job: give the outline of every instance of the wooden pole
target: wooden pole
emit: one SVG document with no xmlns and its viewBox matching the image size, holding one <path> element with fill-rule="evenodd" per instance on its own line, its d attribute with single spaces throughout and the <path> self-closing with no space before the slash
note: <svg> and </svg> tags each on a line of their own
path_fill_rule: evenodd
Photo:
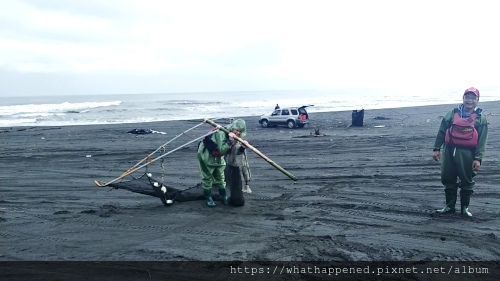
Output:
<svg viewBox="0 0 500 281">
<path fill-rule="evenodd" d="M 236 136 L 235 135 L 235 139 L 241 143 L 243 143 L 245 147 L 247 147 L 258 155 L 274 167 L 290 178 L 295 181 L 297 181 L 297 178 L 293 175 L 281 167 L 257 149 L 249 144 L 248 142 L 244 143 L 242 139 Z M 205 122 L 229 134 L 229 130 L 228 129 L 224 127 L 219 125 L 211 120 L 205 118 Z"/>
<path fill-rule="evenodd" d="M 202 136 L 194 139 L 178 147 L 159 156 L 141 165 L 134 168 L 128 170 L 118 177 L 106 183 L 95 180 L 94 181 L 95 184 L 100 187 L 104 187 L 117 181 L 148 165 L 184 147 L 209 135 L 213 132 L 209 132 Z"/>
</svg>

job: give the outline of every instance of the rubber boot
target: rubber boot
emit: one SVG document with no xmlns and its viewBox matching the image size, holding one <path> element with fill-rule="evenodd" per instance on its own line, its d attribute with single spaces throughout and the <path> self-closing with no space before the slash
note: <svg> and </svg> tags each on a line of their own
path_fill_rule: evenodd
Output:
<svg viewBox="0 0 500 281">
<path fill-rule="evenodd" d="M 203 191 L 206 201 L 206 205 L 210 207 L 215 207 L 216 205 L 212 198 L 212 190 L 210 189 L 205 189 L 204 187 Z"/>
<path fill-rule="evenodd" d="M 218 188 L 218 190 L 221 202 L 226 205 L 228 205 L 229 200 L 228 199 L 227 193 L 226 192 L 226 188 Z"/>
<path fill-rule="evenodd" d="M 442 209 L 439 209 L 435 212 L 443 214 L 451 213 L 455 213 L 456 211 L 455 207 L 457 198 L 457 190 L 445 190 L 446 204 Z"/>
<path fill-rule="evenodd" d="M 470 202 L 470 196 L 468 195 L 461 195 L 461 215 L 467 217 L 472 217 L 472 215 L 469 211 L 468 209 Z"/>
</svg>

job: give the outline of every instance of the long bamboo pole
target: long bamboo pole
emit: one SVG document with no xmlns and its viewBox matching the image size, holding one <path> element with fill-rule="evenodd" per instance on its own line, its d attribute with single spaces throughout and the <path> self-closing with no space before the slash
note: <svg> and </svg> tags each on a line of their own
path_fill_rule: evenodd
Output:
<svg viewBox="0 0 500 281">
<path fill-rule="evenodd" d="M 200 137 L 194 139 L 174 149 L 155 158 L 146 162 L 146 163 L 129 170 L 118 177 L 110 181 L 105 183 L 95 180 L 94 181 L 95 184 L 100 187 L 104 187 L 121 179 L 144 167 L 151 164 L 156 161 L 180 149 L 207 136 L 213 133 L 214 132 L 209 132 L 204 135 Z"/>
<path fill-rule="evenodd" d="M 206 122 L 201 122 L 201 123 L 187 130 L 186 130 L 173 138 L 164 144 L 160 146 L 154 151 L 150 153 L 145 157 L 133 166 L 128 169 L 124 172 L 123 172 L 121 176 L 125 176 L 129 175 L 132 170 L 150 158 L 157 152 L 176 139 L 183 135 L 186 135 L 186 133 L 204 124 Z"/>
<path fill-rule="evenodd" d="M 247 142 L 243 142 L 243 140 L 235 135 L 235 139 L 241 143 L 242 143 L 247 147 L 258 155 L 274 167 L 290 178 L 295 181 L 297 181 L 297 178 L 293 175 L 281 167 L 257 149 L 251 145 Z M 229 133 L 228 129 L 216 123 L 209 119 L 205 119 L 205 122 L 227 133 Z"/>
</svg>

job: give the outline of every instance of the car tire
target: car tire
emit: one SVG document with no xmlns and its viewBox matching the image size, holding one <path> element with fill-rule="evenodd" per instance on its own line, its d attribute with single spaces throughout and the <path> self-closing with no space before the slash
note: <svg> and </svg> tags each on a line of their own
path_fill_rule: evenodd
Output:
<svg viewBox="0 0 500 281">
<path fill-rule="evenodd" d="M 287 123 L 287 127 L 291 129 L 295 128 L 295 121 L 291 120 L 288 120 Z"/>
<path fill-rule="evenodd" d="M 264 119 L 261 121 L 261 124 L 263 128 L 267 128 L 269 125 L 268 120 Z"/>
</svg>

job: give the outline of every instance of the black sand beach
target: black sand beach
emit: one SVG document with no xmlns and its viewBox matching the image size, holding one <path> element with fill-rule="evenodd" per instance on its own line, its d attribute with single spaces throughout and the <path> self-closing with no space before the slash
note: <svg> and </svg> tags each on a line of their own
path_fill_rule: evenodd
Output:
<svg viewBox="0 0 500 281">
<path fill-rule="evenodd" d="M 488 146 L 471 201 L 472 219 L 465 219 L 457 215 L 436 215 L 434 211 L 444 205 L 444 192 L 440 182 L 439 163 L 432 160 L 432 147 L 442 116 L 455 105 L 445 105 L 365 111 L 364 127 L 351 127 L 351 112 L 310 113 L 311 124 L 302 129 L 261 128 L 256 117 L 246 117 L 249 143 L 299 179 L 295 182 L 253 153 L 249 153 L 253 193 L 245 194 L 246 204 L 242 207 L 220 206 L 207 208 L 202 201 L 177 202 L 168 208 L 158 198 L 122 190 L 95 186 L 93 180 L 110 181 L 158 147 L 182 132 L 198 124 L 201 120 L 132 124 L 57 127 L 17 127 L 0 129 L 1 197 L 0 211 L 1 261 L 319 261 L 496 261 L 498 265 L 500 249 L 500 102 L 479 102 L 490 123 Z M 149 169 L 157 178 L 163 174 L 165 184 L 182 189 L 194 186 L 200 182 L 196 159 L 196 142 L 151 165 Z M 212 127 L 204 124 L 172 143 L 172 149 L 207 132 Z M 136 128 L 150 129 L 168 133 L 136 135 L 126 132 Z M 320 136 L 311 135 L 312 129 L 320 129 Z M 12 267 L 4 267 L 3 275 L 12 271 Z M 133 175 L 141 176 L 143 169 Z"/>
</svg>

